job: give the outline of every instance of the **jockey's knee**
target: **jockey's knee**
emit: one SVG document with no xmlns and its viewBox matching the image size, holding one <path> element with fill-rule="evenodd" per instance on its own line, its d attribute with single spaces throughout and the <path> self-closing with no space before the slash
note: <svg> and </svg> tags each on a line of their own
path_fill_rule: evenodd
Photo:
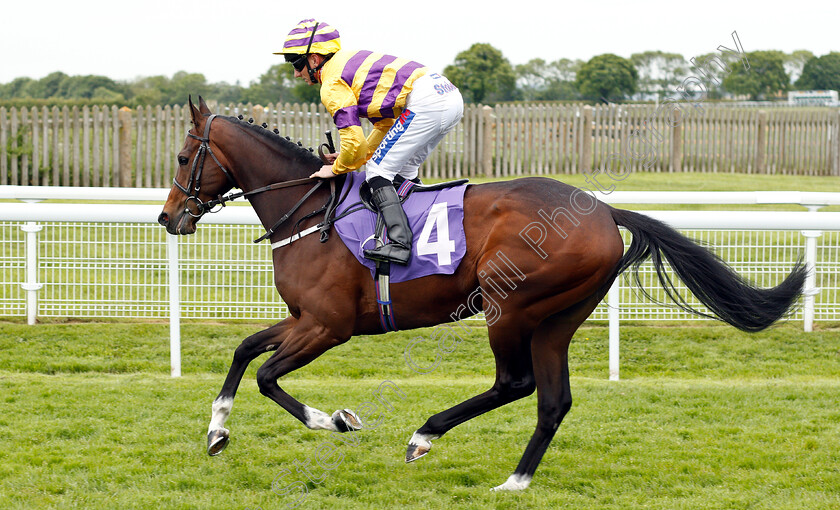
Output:
<svg viewBox="0 0 840 510">
<path fill-rule="evenodd" d="M 368 177 L 367 181 L 372 191 L 376 191 L 376 190 L 384 187 L 389 185 L 393 185 L 393 182 L 384 177 L 378 176 Z"/>
</svg>

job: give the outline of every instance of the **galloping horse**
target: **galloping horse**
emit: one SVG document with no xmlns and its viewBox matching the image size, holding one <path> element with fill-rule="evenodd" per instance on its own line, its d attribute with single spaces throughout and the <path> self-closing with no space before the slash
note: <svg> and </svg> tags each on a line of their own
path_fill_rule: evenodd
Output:
<svg viewBox="0 0 840 510">
<path fill-rule="evenodd" d="M 537 391 L 538 418 L 535 430 L 514 473 L 496 490 L 526 489 L 558 427 L 572 403 L 567 354 L 573 334 L 598 305 L 618 275 L 629 268 L 638 277 L 639 264 L 651 258 L 662 286 L 681 309 L 719 319 L 741 330 L 758 332 L 789 313 L 801 293 L 806 271 L 800 262 L 776 288 L 759 289 L 738 275 L 718 257 L 665 224 L 638 213 L 616 209 L 571 186 L 546 178 L 524 178 L 511 181 L 467 186 L 463 201 L 466 253 L 453 275 L 430 275 L 391 285 L 391 300 L 402 330 L 448 323 L 493 306 L 493 320 L 488 319 L 488 338 L 496 363 L 496 377 L 491 389 L 430 417 L 410 438 L 405 461 L 413 461 L 429 452 L 432 441 L 463 422 Z M 216 117 L 200 97 L 198 108 L 189 100 L 193 126 L 178 157 L 179 169 L 159 221 L 170 234 L 193 234 L 200 216 L 227 200 L 222 195 L 237 186 L 252 204 L 272 243 L 288 244 L 273 250 L 274 282 L 290 313 L 288 318 L 245 339 L 237 349 L 221 391 L 213 402 L 208 437 L 208 454 L 216 455 L 228 444 L 229 432 L 225 427 L 239 383 L 249 363 L 263 352 L 276 351 L 256 372 L 260 391 L 310 428 L 342 432 L 358 430 L 365 424 L 351 410 L 340 410 L 330 415 L 300 402 L 281 389 L 277 380 L 355 335 L 383 333 L 371 272 L 357 261 L 337 236 L 294 236 L 317 228 L 324 219 L 311 213 L 330 200 L 332 190 L 307 177 L 323 163 L 315 154 L 263 128 L 231 117 Z M 709 312 L 694 309 L 680 296 L 666 270 L 668 265 Z M 625 254 L 619 225 L 632 233 L 632 243 Z M 500 255 L 509 268 L 500 273 Z M 500 284 L 508 277 L 507 292 Z"/>
</svg>

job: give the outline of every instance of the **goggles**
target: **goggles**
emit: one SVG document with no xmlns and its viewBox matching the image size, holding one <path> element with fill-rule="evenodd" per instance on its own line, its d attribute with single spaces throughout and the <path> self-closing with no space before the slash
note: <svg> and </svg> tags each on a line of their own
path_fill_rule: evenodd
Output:
<svg viewBox="0 0 840 510">
<path fill-rule="evenodd" d="M 296 71 L 302 72 L 306 66 L 307 60 L 308 55 L 299 55 L 289 61 L 293 66 Z"/>
</svg>

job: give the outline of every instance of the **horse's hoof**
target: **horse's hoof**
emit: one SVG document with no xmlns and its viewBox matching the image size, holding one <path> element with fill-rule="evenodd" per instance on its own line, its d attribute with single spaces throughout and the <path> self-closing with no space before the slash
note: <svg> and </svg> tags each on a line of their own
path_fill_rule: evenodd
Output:
<svg viewBox="0 0 840 510">
<path fill-rule="evenodd" d="M 406 463 L 412 462 L 426 455 L 430 451 L 431 447 L 430 439 L 435 437 L 415 433 L 410 440 L 407 449 L 405 459 Z"/>
<path fill-rule="evenodd" d="M 344 432 L 357 431 L 362 429 L 362 423 L 359 417 L 350 409 L 336 410 L 332 416 L 332 421 L 339 432 Z"/>
<path fill-rule="evenodd" d="M 430 450 L 430 446 L 423 446 L 419 445 L 409 444 L 406 453 L 405 461 L 408 463 L 412 462 L 426 455 Z"/>
<path fill-rule="evenodd" d="M 208 433 L 208 440 L 207 453 L 211 456 L 215 456 L 221 453 L 227 445 L 229 441 L 229 429 L 220 429 L 218 430 L 214 430 Z"/>
</svg>

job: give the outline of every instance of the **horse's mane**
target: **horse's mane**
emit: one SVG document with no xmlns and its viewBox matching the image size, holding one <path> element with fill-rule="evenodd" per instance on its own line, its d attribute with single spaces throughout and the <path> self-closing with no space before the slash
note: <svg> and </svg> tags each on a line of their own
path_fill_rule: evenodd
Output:
<svg viewBox="0 0 840 510">
<path fill-rule="evenodd" d="M 265 140 L 271 146 L 277 149 L 282 155 L 307 167 L 316 168 L 323 164 L 319 156 L 314 153 L 312 148 L 304 148 L 300 142 L 294 143 L 289 137 L 285 137 L 279 134 L 278 130 L 271 131 L 268 127 L 244 121 L 241 117 L 228 116 L 224 116 L 225 119 L 237 125 L 246 129 Z"/>
</svg>

